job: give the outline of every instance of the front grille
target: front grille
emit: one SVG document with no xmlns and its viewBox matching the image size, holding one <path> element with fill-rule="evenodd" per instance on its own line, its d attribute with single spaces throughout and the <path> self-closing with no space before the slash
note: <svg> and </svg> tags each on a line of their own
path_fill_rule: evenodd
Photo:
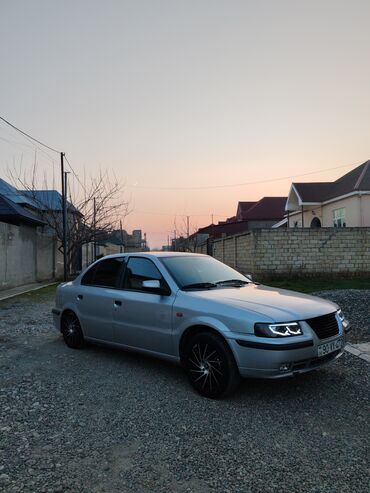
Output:
<svg viewBox="0 0 370 493">
<path fill-rule="evenodd" d="M 336 312 L 330 314 L 306 320 L 306 321 L 314 331 L 320 339 L 325 339 L 339 334 L 339 328 L 338 323 L 336 317 Z"/>
</svg>

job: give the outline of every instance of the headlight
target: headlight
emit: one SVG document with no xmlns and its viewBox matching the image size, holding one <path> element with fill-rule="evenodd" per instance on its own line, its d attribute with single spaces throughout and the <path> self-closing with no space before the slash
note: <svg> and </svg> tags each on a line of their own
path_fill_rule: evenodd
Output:
<svg viewBox="0 0 370 493">
<path fill-rule="evenodd" d="M 340 308 L 337 312 L 337 313 L 339 317 L 342 322 L 346 319 L 345 318 L 343 314 L 341 309 Z"/>
<path fill-rule="evenodd" d="M 337 314 L 341 322 L 345 333 L 349 332 L 350 330 L 350 325 L 348 321 L 348 320 L 345 319 L 344 315 L 341 310 L 340 308 L 337 312 Z"/>
<path fill-rule="evenodd" d="M 288 323 L 280 323 L 274 324 L 260 323 L 256 323 L 254 327 L 255 331 L 255 335 L 261 337 L 286 337 L 302 335 L 303 333 L 301 328 L 298 322 L 292 322 Z"/>
</svg>

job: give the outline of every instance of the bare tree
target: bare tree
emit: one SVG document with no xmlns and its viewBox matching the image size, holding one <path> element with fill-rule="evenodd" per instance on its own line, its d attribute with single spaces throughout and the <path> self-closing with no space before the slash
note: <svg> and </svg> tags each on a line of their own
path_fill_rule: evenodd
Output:
<svg viewBox="0 0 370 493">
<path fill-rule="evenodd" d="M 197 233 L 198 229 L 197 225 L 192 224 L 190 216 L 181 216 L 181 220 L 179 222 L 177 217 L 174 218 L 174 236 L 173 245 L 175 250 L 189 252 L 196 252 L 199 245 L 199 236 Z"/>
<path fill-rule="evenodd" d="M 67 248 L 68 272 L 70 273 L 76 270 L 82 246 L 87 244 L 107 241 L 112 233 L 120 228 L 120 223 L 129 214 L 130 200 L 124 198 L 124 186 L 109 170 L 99 171 L 98 176 L 87 178 L 85 173 L 82 182 L 75 174 L 70 174 L 70 183 L 66 192 L 67 204 Z M 44 221 L 50 233 L 56 237 L 59 251 L 63 254 L 63 228 L 61 194 L 55 202 L 55 178 L 53 174 L 51 190 L 48 185 L 46 175 L 40 181 L 36 159 L 33 167 L 28 173 L 19 168 L 8 169 L 8 173 L 13 183 L 18 189 L 22 189 L 34 205 L 28 204 L 27 207 Z"/>
</svg>

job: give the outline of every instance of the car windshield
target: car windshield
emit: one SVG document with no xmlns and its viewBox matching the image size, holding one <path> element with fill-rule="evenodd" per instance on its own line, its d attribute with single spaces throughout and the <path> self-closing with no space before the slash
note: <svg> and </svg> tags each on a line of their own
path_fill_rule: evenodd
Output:
<svg viewBox="0 0 370 493">
<path fill-rule="evenodd" d="M 163 257 L 161 260 L 173 277 L 178 285 L 182 289 L 210 289 L 222 286 L 241 286 L 250 282 L 246 277 L 230 267 L 209 256 L 175 256 L 173 257 Z"/>
</svg>

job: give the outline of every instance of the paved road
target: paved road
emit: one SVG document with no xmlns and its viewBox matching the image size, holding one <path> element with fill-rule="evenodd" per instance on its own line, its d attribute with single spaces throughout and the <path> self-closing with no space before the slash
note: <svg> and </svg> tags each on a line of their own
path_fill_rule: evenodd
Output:
<svg viewBox="0 0 370 493">
<path fill-rule="evenodd" d="M 213 401 L 202 398 L 193 392 L 180 368 L 152 359 L 101 347 L 91 347 L 78 351 L 68 349 L 50 324 L 51 300 L 31 297 L 0 304 L 0 492 L 136 492 L 140 493 L 173 492 L 233 492 L 237 493 L 302 492 L 318 493 L 325 492 L 357 493 L 369 491 L 370 426 L 369 421 L 369 364 L 347 353 L 331 366 L 300 378 L 276 382 L 250 380 L 244 382 L 235 396 L 224 401 Z"/>
</svg>

